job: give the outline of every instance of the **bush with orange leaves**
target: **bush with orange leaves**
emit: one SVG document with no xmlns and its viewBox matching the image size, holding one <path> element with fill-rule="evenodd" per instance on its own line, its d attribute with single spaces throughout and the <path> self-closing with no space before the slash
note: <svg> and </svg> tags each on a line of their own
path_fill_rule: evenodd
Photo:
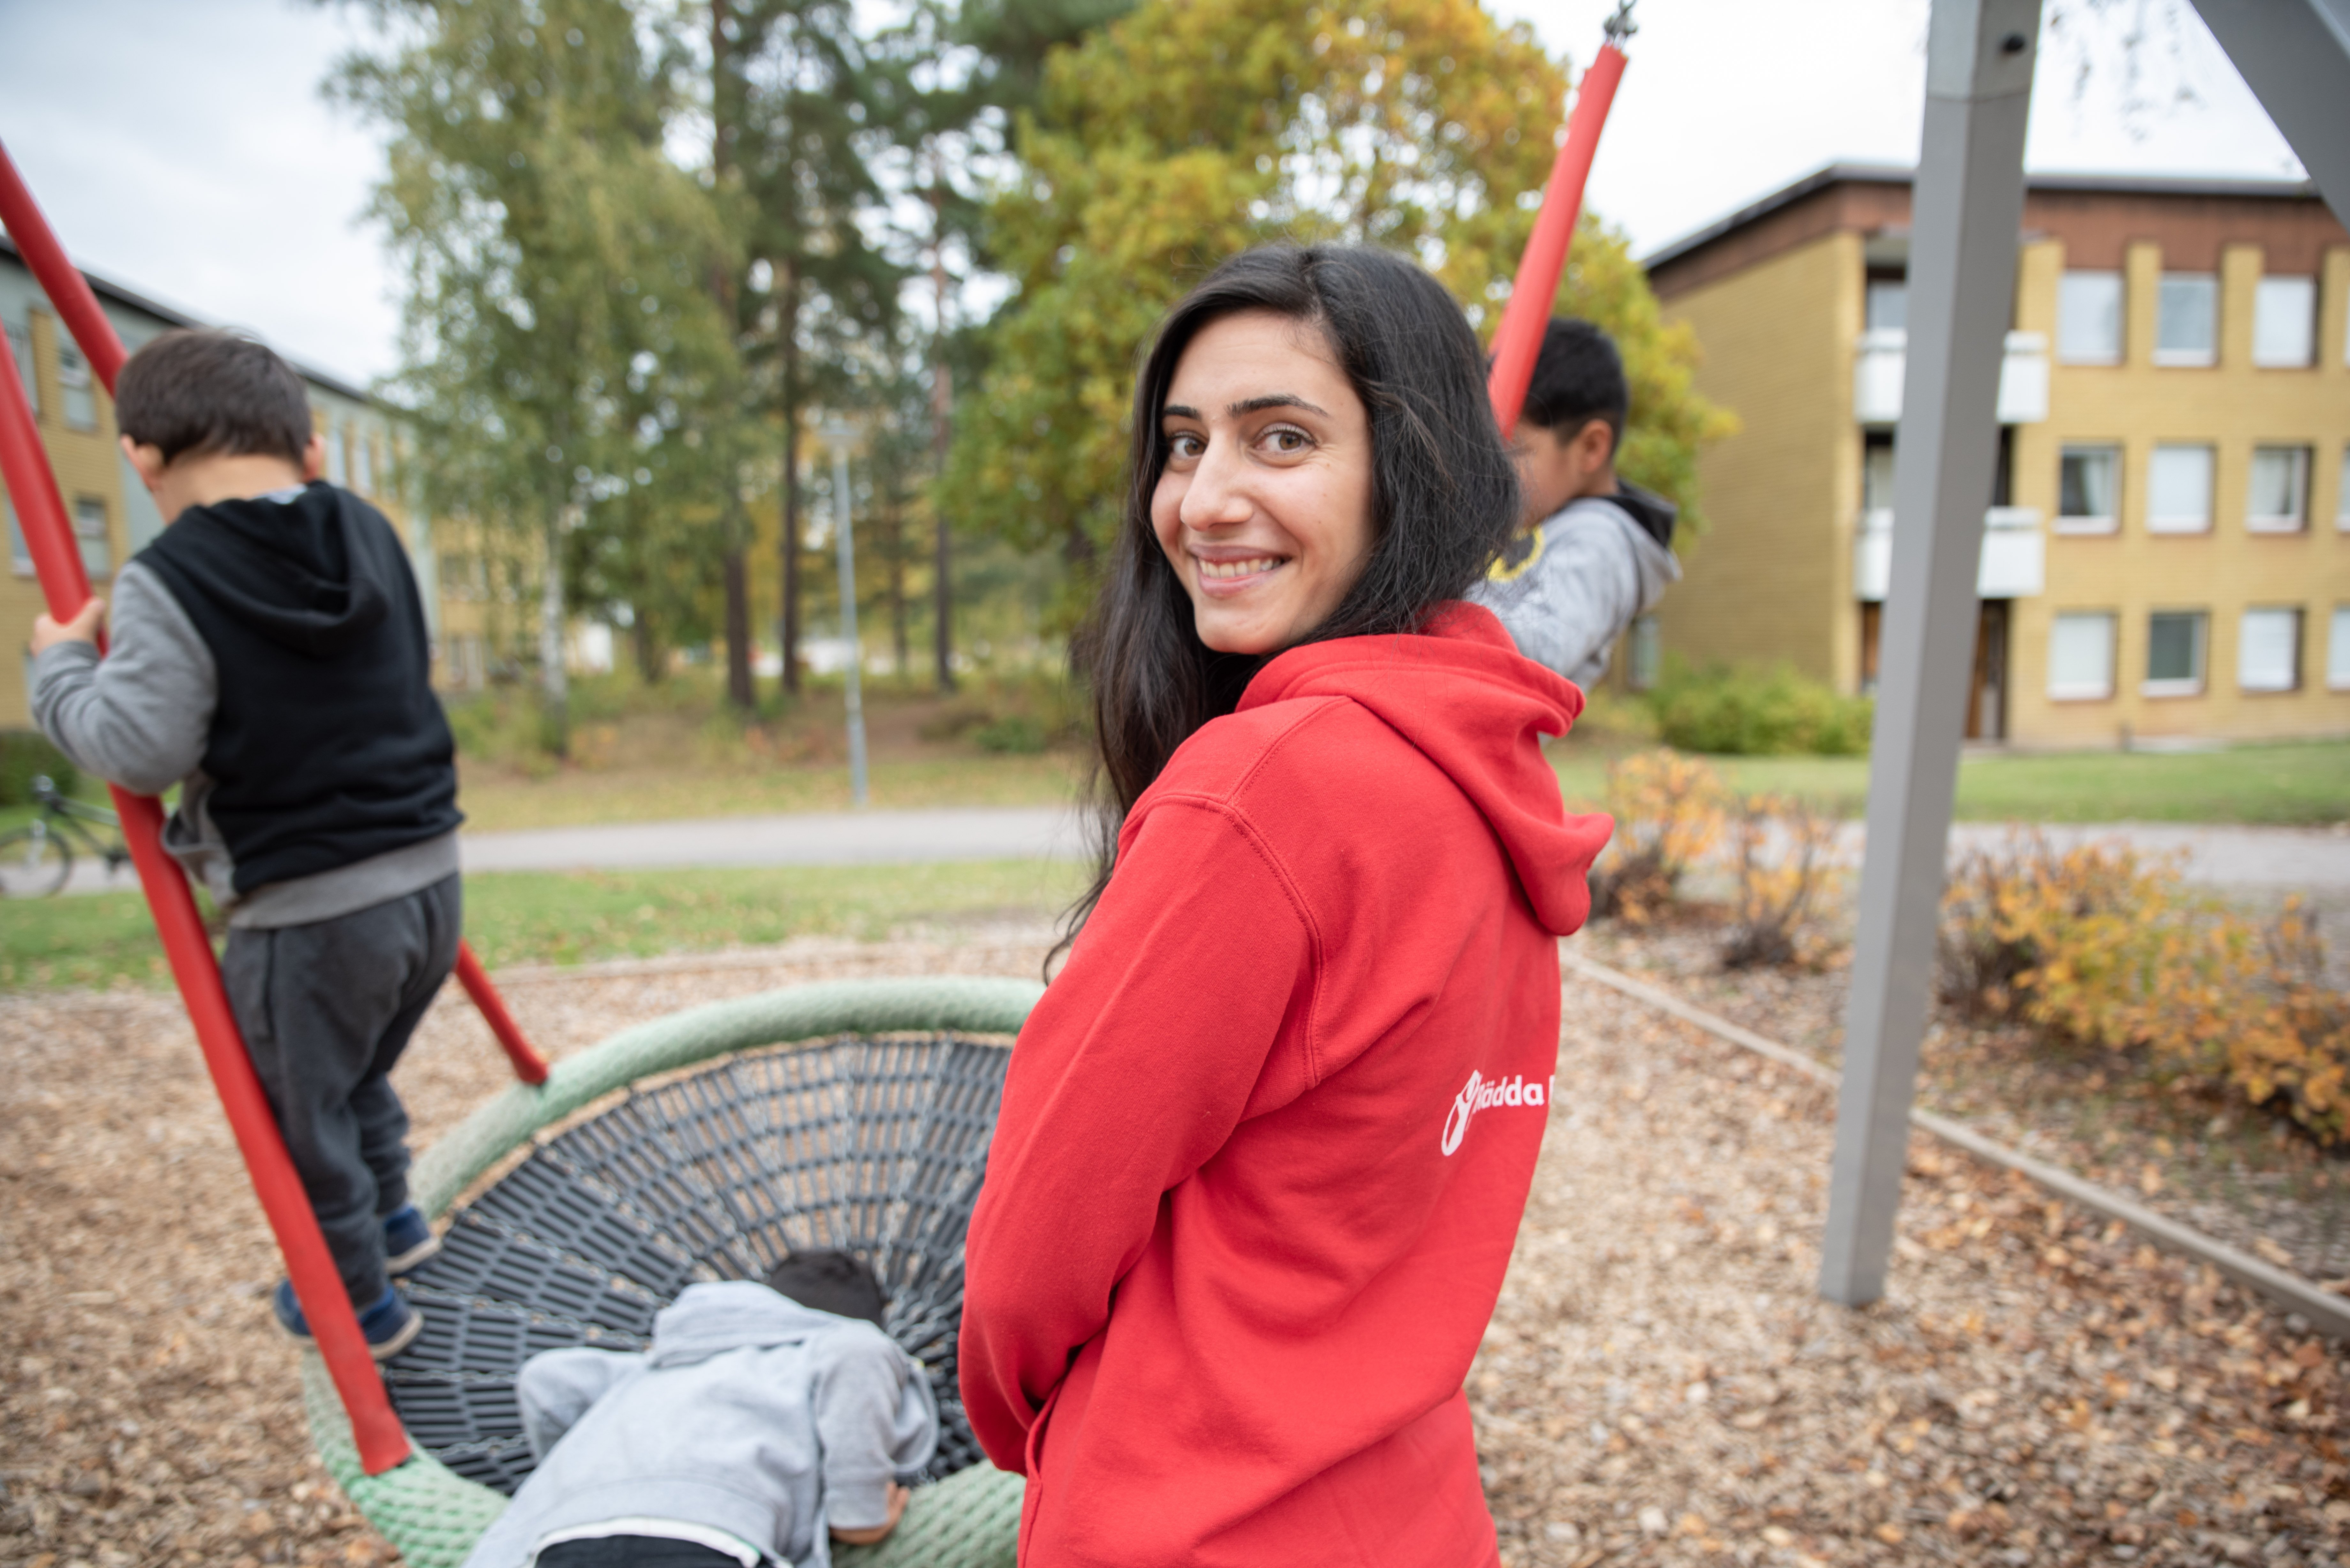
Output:
<svg viewBox="0 0 2350 1568">
<path fill-rule="evenodd" d="M 1609 763 L 1607 804 L 1617 825 L 1608 852 L 1593 874 L 1594 917 L 1620 919 L 1633 927 L 1651 923 L 1670 910 L 1679 898 L 1681 880 L 1715 846 L 1722 833 L 1728 795 L 1717 774 L 1701 760 L 1660 749 Z"/>
<path fill-rule="evenodd" d="M 1832 949 L 1820 919 L 1822 905 L 1841 873 L 1837 817 L 1808 802 L 1788 795 L 1762 794 L 1742 798 L 1731 828 L 1732 857 L 1736 877 L 1732 924 L 1721 948 L 1721 962 L 1728 969 L 1822 966 Z"/>
<path fill-rule="evenodd" d="M 2326 984 L 2322 948 L 2313 918 L 2294 903 L 2265 925 L 2186 888 L 2176 858 L 2142 857 L 2123 846 L 2089 844 L 2059 852 L 2036 834 L 1962 859 L 1946 892 L 1939 955 L 1939 986 L 1944 1001 L 1970 1016 L 2021 1022 L 2052 1043 L 2085 1045 L 2141 1054 L 2155 1072 L 2236 1094 L 2289 1115 L 2324 1144 L 2339 1142 L 2350 1123 L 2350 997 Z"/>
</svg>

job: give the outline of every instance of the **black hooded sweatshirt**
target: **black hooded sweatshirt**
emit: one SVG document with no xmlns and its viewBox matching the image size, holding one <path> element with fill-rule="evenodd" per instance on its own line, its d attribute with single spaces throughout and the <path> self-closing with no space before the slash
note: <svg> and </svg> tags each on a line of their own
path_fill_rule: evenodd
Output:
<svg viewBox="0 0 2350 1568">
<path fill-rule="evenodd" d="M 213 784 L 207 812 L 233 856 L 236 892 L 332 870 L 447 834 L 458 826 L 452 737 L 430 681 L 430 649 L 420 596 L 400 538 L 381 514 L 351 493 L 314 481 L 291 504 L 240 499 L 185 511 L 136 557 L 162 580 L 209 647 L 218 668 L 218 697 L 202 766 Z"/>
</svg>

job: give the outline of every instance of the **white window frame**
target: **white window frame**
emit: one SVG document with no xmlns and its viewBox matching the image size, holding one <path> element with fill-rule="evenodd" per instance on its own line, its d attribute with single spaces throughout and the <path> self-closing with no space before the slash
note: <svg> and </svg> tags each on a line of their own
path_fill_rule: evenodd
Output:
<svg viewBox="0 0 2350 1568">
<path fill-rule="evenodd" d="M 16 576 L 28 578 L 36 576 L 36 570 L 11 498 L 0 497 L 0 518 L 5 518 L 9 545 L 11 572 Z"/>
<path fill-rule="evenodd" d="M 2350 532 L 2350 444 L 2343 449 L 2337 480 L 2335 526 L 2339 532 Z"/>
<path fill-rule="evenodd" d="M 2329 638 L 2326 682 L 2329 691 L 2350 691 L 2350 604 L 2338 604 L 2333 607 L 2329 619 Z"/>
<path fill-rule="evenodd" d="M 2312 275 L 2261 277 L 2255 290 L 2252 361 L 2257 369 L 2308 369 L 2315 363 L 2317 283 Z"/>
<path fill-rule="evenodd" d="M 2106 367 L 2123 362 L 2126 335 L 2126 286 L 2121 272 L 2070 268 L 2060 276 L 2056 355 L 2060 364 Z M 2110 286 L 2112 323 L 2111 346 L 2082 348 L 2070 332 L 2080 318 L 2076 298 L 2089 292 L 2085 286 L 2076 286 L 2076 279 L 2083 285 Z"/>
<path fill-rule="evenodd" d="M 2121 509 L 2122 449 L 2117 442 L 2080 442 L 2066 444 L 2060 449 L 2057 512 L 2053 525 L 2056 534 L 2098 535 L 2117 532 Z M 2064 465 L 2068 457 L 2102 455 L 2108 464 L 2111 492 L 2109 515 L 2069 515 L 2063 513 Z"/>
<path fill-rule="evenodd" d="M 2299 607 L 2257 606 L 2245 607 L 2239 619 L 2238 690 L 2249 694 L 2280 694 L 2298 691 L 2302 683 L 2301 670 L 2304 628 L 2303 614 Z M 2251 679 L 2248 656 L 2257 627 L 2273 624 L 2272 618 L 2288 618 L 2292 629 L 2290 664 L 2287 679 L 2282 683 Z"/>
<path fill-rule="evenodd" d="M 1874 332 L 1883 330 L 1906 332 L 1906 313 L 1908 286 L 1906 279 L 1880 277 L 1866 280 L 1864 294 L 1864 330 Z M 1899 294 L 1901 300 L 1902 326 L 1893 326 L 1880 321 L 1876 307 L 1881 291 Z"/>
<path fill-rule="evenodd" d="M 2147 660 L 2148 673 L 2139 685 L 2142 695 L 2154 698 L 2173 698 L 2202 695 L 2206 688 L 2209 650 L 2209 612 L 2202 610 L 2158 610 L 2148 613 Z M 2188 677 L 2157 678 L 2151 672 L 2154 647 L 2154 622 L 2158 618 L 2184 618 L 2193 622 L 2192 673 Z"/>
<path fill-rule="evenodd" d="M 2218 275 L 2210 273 L 2164 272 L 2158 282 L 2155 365 L 2165 367 L 2205 368 L 2217 364 L 2220 327 L 2220 294 Z M 2182 348 L 2163 347 L 2163 293 L 2174 285 L 2208 285 L 2211 300 L 2211 330 L 2209 347 Z"/>
<path fill-rule="evenodd" d="M 2287 443 L 2262 444 L 2254 446 L 2247 472 L 2246 531 L 2260 534 L 2293 534 L 2304 531 L 2309 518 L 2311 450 L 2308 446 Z M 2293 460 L 2293 474 L 2292 510 L 2288 514 L 2262 514 L 2252 510 L 2255 472 L 2264 454 L 2286 453 Z"/>
<path fill-rule="evenodd" d="M 325 479 L 331 484 L 340 487 L 346 485 L 348 472 L 346 450 L 344 446 L 345 428 L 339 422 L 329 420 L 325 428 L 326 451 Z"/>
<path fill-rule="evenodd" d="M 94 580 L 109 578 L 114 571 L 110 509 L 101 496 L 76 495 L 69 511 L 69 522 L 85 574 Z M 86 526 L 94 520 L 97 526 L 94 534 Z"/>
<path fill-rule="evenodd" d="M 2118 617 L 2111 610 L 2058 612 L 2051 621 L 2049 650 L 2047 696 L 2053 701 L 2109 701 L 2115 694 L 2116 636 Z M 2105 674 L 2101 684 L 2085 682 L 2059 680 L 2058 643 L 2069 624 L 2076 628 L 2086 622 L 2100 622 L 2103 630 Z"/>
<path fill-rule="evenodd" d="M 2150 534 L 2189 535 L 2209 533 L 2211 529 L 2216 471 L 2216 450 L 2210 442 L 2158 442 L 2148 455 L 2146 530 Z M 2203 466 L 2202 491 L 2199 512 L 2196 514 L 2160 512 L 2164 486 L 2157 472 L 2167 454 L 2200 454 Z"/>
<path fill-rule="evenodd" d="M 75 431 L 90 431 L 98 430 L 97 404 L 92 374 L 86 359 L 75 344 L 60 342 L 57 347 L 61 411 L 66 426 Z"/>
<path fill-rule="evenodd" d="M 28 316 L 25 322 L 0 322 L 6 333 L 10 351 L 16 360 L 21 381 L 32 412 L 37 418 L 41 411 L 37 374 Z"/>
</svg>

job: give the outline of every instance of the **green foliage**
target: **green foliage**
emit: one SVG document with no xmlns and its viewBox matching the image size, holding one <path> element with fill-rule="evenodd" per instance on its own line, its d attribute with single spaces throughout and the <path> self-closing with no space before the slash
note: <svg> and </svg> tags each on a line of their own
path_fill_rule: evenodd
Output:
<svg viewBox="0 0 2350 1568">
<path fill-rule="evenodd" d="M 20 806 L 33 803 L 32 782 L 36 776 L 47 776 L 64 794 L 72 795 L 79 780 L 78 772 L 61 751 L 36 731 L 0 730 L 0 806 Z"/>
<path fill-rule="evenodd" d="M 1047 737 L 1042 723 L 1028 715 L 1014 713 L 982 725 L 972 732 L 972 740 L 983 751 L 1009 754 L 1039 754 L 1046 748 Z"/>
<path fill-rule="evenodd" d="M 1763 669 L 1711 666 L 1699 670 L 1680 661 L 1669 661 L 1663 680 L 1648 695 L 1665 743 L 1688 751 L 1734 755 L 1812 754 L 1834 756 L 1864 754 L 1868 748 L 1874 702 L 1866 697 L 1847 697 L 1783 665 Z"/>
<path fill-rule="evenodd" d="M 1018 127 L 1019 177 L 990 205 L 989 241 L 1019 291 L 991 328 L 992 363 L 979 398 L 962 413 L 944 489 L 964 504 L 970 523 L 1031 549 L 1059 549 L 1074 566 L 1069 618 L 1116 528 L 1135 360 L 1160 316 L 1189 284 L 1232 253 L 1271 239 L 1363 241 L 1400 250 L 1428 264 L 1486 331 L 1497 321 L 1551 161 L 1567 79 L 1522 24 L 1503 28 L 1472 0 L 1393 0 L 1292 10 L 1234 0 L 1154 0 L 1047 60 L 1039 104 Z M 1620 337 L 1634 382 L 1635 408 L 1623 465 L 1627 475 L 1689 505 L 1697 443 L 1730 427 L 1690 389 L 1695 343 L 1685 329 L 1666 329 L 1622 239 L 1586 216 L 1559 295 L 1560 308 L 1591 316 Z"/>
</svg>

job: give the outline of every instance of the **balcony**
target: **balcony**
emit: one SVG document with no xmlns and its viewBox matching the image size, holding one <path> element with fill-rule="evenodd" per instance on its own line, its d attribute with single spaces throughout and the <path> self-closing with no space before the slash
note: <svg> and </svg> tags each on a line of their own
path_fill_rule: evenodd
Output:
<svg viewBox="0 0 2350 1568">
<path fill-rule="evenodd" d="M 1983 542 L 1979 558 L 1977 594 L 1982 599 L 2005 599 L 2033 597 L 2044 592 L 2044 546 L 2039 513 L 2033 508 L 1995 507 L 1985 512 Z M 1887 595 L 1891 565 L 1893 514 L 1889 508 L 1865 512 L 1854 544 L 1855 597 L 1864 602 L 1882 603 Z"/>
<path fill-rule="evenodd" d="M 1856 343 L 1854 375 L 1855 419 L 1866 426 L 1896 424 L 1900 417 L 1906 362 L 1906 332 L 1900 329 L 1879 329 L 1862 333 Z M 2007 333 L 1998 394 L 1998 421 L 2004 425 L 2035 423 L 2047 419 L 2049 396 L 2049 347 L 2045 334 L 2012 331 Z"/>
</svg>

